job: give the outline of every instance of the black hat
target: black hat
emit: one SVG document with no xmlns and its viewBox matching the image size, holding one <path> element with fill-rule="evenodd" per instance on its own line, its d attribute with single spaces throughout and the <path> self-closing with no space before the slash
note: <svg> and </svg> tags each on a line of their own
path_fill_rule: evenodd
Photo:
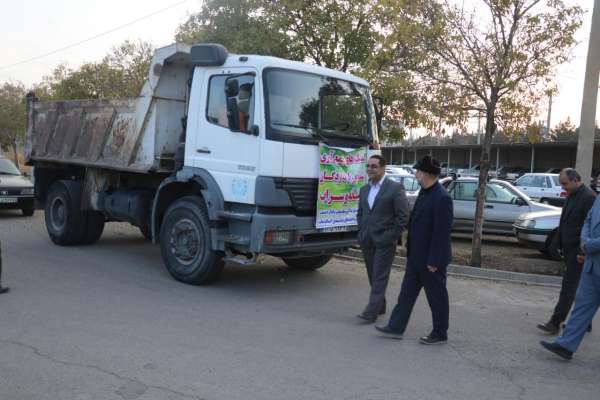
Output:
<svg viewBox="0 0 600 400">
<path fill-rule="evenodd" d="M 428 155 L 426 155 L 420 160 L 415 164 L 414 168 L 421 171 L 432 174 L 437 176 L 440 175 L 441 171 L 440 163 L 435 159 Z"/>
</svg>

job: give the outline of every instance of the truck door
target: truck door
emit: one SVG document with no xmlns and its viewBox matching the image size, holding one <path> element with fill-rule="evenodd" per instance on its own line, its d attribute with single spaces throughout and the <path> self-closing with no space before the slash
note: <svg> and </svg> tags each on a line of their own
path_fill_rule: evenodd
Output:
<svg viewBox="0 0 600 400">
<path fill-rule="evenodd" d="M 190 156 L 194 167 L 205 169 L 211 173 L 221 188 L 225 201 L 250 204 L 254 204 L 254 191 L 260 153 L 260 144 L 259 135 L 264 135 L 264 132 L 259 132 L 256 126 L 260 126 L 258 119 L 261 114 L 261 102 L 256 101 L 261 91 L 255 70 L 248 68 L 230 68 L 206 72 L 201 79 L 202 83 L 194 86 L 201 91 L 200 107 L 194 144 L 195 149 Z M 228 113 L 228 101 L 231 109 L 236 113 Z M 238 125 L 238 129 L 233 129 L 232 123 Z M 230 106 L 233 101 L 235 108 Z"/>
</svg>

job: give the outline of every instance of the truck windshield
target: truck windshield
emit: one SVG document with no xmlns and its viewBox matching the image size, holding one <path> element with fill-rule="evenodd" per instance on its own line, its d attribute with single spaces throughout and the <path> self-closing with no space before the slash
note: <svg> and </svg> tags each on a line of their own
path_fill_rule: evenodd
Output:
<svg viewBox="0 0 600 400">
<path fill-rule="evenodd" d="M 313 143 L 321 138 L 329 138 L 354 142 L 361 145 L 377 141 L 376 125 L 374 107 L 367 87 L 351 82 L 330 77 L 296 71 L 277 69 L 267 69 L 264 75 L 266 99 L 267 137 L 272 140 L 306 143 Z"/>
</svg>

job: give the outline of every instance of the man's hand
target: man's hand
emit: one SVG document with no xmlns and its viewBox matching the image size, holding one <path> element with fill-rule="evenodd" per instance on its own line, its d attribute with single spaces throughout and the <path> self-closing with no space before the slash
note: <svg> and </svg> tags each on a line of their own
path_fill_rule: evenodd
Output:
<svg viewBox="0 0 600 400">
<path fill-rule="evenodd" d="M 427 269 L 430 271 L 428 272 L 434 273 L 436 272 L 438 268 L 437 267 L 429 266 L 428 264 Z"/>
<path fill-rule="evenodd" d="M 577 261 L 579 264 L 583 264 L 585 261 L 585 255 L 577 255 L 576 257 Z"/>
</svg>

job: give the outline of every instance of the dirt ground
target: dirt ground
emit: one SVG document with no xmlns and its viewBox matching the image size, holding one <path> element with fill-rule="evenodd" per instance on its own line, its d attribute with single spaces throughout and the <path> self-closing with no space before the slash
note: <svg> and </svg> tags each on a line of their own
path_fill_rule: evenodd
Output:
<svg viewBox="0 0 600 400">
<path fill-rule="evenodd" d="M 562 270 L 562 262 L 558 261 L 550 260 L 537 250 L 526 247 L 522 245 L 513 237 L 508 236 L 484 235 L 482 253 L 482 267 L 486 268 L 518 272 L 552 275 L 560 275 Z M 470 265 L 471 251 L 472 242 L 470 234 L 462 234 L 454 233 L 452 247 L 453 254 L 452 263 L 460 265 Z M 397 255 L 406 256 L 406 249 L 400 246 Z"/>
</svg>

